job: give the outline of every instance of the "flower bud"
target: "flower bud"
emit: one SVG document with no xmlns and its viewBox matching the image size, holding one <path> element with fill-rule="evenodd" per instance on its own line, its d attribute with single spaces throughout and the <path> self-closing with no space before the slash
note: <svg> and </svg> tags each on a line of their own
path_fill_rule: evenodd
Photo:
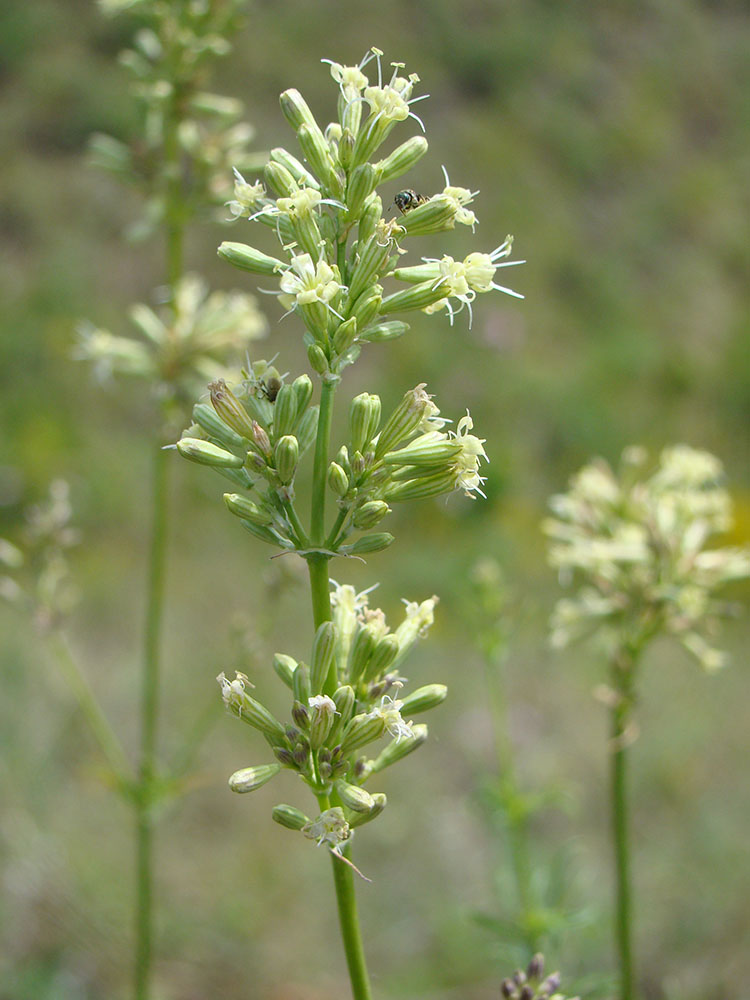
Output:
<svg viewBox="0 0 750 1000">
<path fill-rule="evenodd" d="M 349 480 L 345 471 L 337 462 L 331 462 L 328 471 L 328 484 L 333 493 L 339 498 L 343 498 L 349 490 Z"/>
<path fill-rule="evenodd" d="M 536 953 L 531 959 L 527 968 L 527 976 L 531 979 L 540 979 L 543 973 L 544 965 L 544 957 L 542 953 Z"/>
<path fill-rule="evenodd" d="M 367 326 L 378 316 L 382 300 L 382 286 L 375 284 L 369 287 L 358 297 L 356 301 L 349 305 L 348 311 L 350 316 L 356 319 L 358 326 L 358 330 L 365 331 Z"/>
<path fill-rule="evenodd" d="M 378 278 L 387 261 L 391 251 L 390 241 L 386 240 L 381 244 L 379 235 L 376 231 L 364 244 L 358 247 L 358 258 L 354 267 L 349 285 L 349 299 L 353 301 Z"/>
<path fill-rule="evenodd" d="M 381 737 L 385 728 L 385 722 L 382 716 L 363 713 L 353 717 L 344 729 L 341 747 L 342 756 L 346 756 L 354 750 L 366 745 Z"/>
<path fill-rule="evenodd" d="M 269 458 L 272 453 L 271 443 L 267 432 L 257 421 L 252 420 L 251 440 L 261 454 Z"/>
<path fill-rule="evenodd" d="M 272 517 L 247 498 L 238 494 L 232 494 L 227 493 L 223 496 L 227 507 L 233 514 L 254 524 L 266 526 L 272 522 Z"/>
<path fill-rule="evenodd" d="M 317 128 L 317 124 L 311 110 L 298 90 L 294 89 L 289 89 L 280 95 L 280 103 L 282 112 L 289 123 L 295 131 L 304 123 Z"/>
<path fill-rule="evenodd" d="M 334 783 L 334 787 L 341 800 L 342 804 L 347 808 L 358 813 L 367 813 L 371 812 L 375 805 L 373 798 L 365 789 L 355 785 L 350 784 L 341 778 Z"/>
<path fill-rule="evenodd" d="M 363 455 L 359 451 L 355 451 L 351 458 L 351 463 L 352 474 L 355 479 L 357 479 L 364 473 L 366 466 L 366 462 Z"/>
<path fill-rule="evenodd" d="M 312 382 L 307 374 L 302 374 L 296 378 L 292 384 L 295 395 L 297 407 L 296 412 L 298 420 L 305 411 L 311 399 L 313 390 Z"/>
<path fill-rule="evenodd" d="M 271 150 L 269 156 L 271 161 L 281 164 L 292 175 L 299 186 L 304 187 L 318 188 L 319 186 L 317 181 L 314 177 L 297 158 L 282 147 L 278 147 Z"/>
<path fill-rule="evenodd" d="M 293 830 L 301 830 L 306 824 L 310 823 L 310 819 L 302 812 L 298 809 L 290 805 L 284 804 L 278 804 L 272 811 L 272 816 L 273 820 L 283 826 Z"/>
<path fill-rule="evenodd" d="M 331 730 L 329 734 L 329 741 L 334 744 L 339 737 L 339 733 L 349 721 L 352 715 L 356 701 L 356 697 L 353 688 L 349 685 L 343 685 L 337 689 L 333 696 L 333 699 L 336 706 L 337 714 Z"/>
<path fill-rule="evenodd" d="M 455 225 L 455 217 L 457 209 L 455 202 L 444 196 L 440 195 L 430 199 L 425 203 L 411 210 L 400 220 L 401 224 L 406 230 L 409 236 L 425 235 L 453 229 Z"/>
<path fill-rule="evenodd" d="M 297 193 L 299 189 L 298 183 L 292 174 L 285 166 L 280 163 L 271 160 L 264 166 L 264 176 L 267 183 L 279 196 L 286 197 L 290 197 Z"/>
<path fill-rule="evenodd" d="M 303 124 L 297 129 L 297 138 L 310 166 L 324 188 L 334 197 L 340 197 L 343 193 L 343 183 L 337 172 L 324 136 L 317 125 Z"/>
<path fill-rule="evenodd" d="M 358 628 L 351 645 L 348 673 L 351 683 L 356 684 L 364 673 L 368 663 L 374 652 L 377 641 L 371 628 L 366 626 Z"/>
<path fill-rule="evenodd" d="M 287 485 L 293 481 L 299 458 L 299 443 L 294 435 L 285 435 L 277 441 L 274 451 L 275 466 L 279 478 L 282 484 Z"/>
<path fill-rule="evenodd" d="M 378 639 L 371 657 L 364 670 L 364 680 L 369 681 L 385 673 L 395 660 L 399 650 L 399 642 L 395 634 L 388 634 Z"/>
<path fill-rule="evenodd" d="M 368 342 L 381 342 L 398 338 L 409 330 L 409 325 L 401 321 L 386 321 L 368 329 L 363 329 L 359 339 Z"/>
<path fill-rule="evenodd" d="M 247 680 L 243 675 L 238 673 L 234 681 L 229 681 L 223 672 L 216 678 L 222 688 L 222 697 L 227 708 L 243 721 L 264 733 L 268 737 L 278 742 L 283 742 L 285 737 L 284 728 L 278 720 L 260 703 L 247 694 L 245 687 Z"/>
<path fill-rule="evenodd" d="M 382 217 L 383 212 L 382 199 L 374 192 L 366 201 L 358 226 L 358 242 L 360 246 L 364 246 L 370 238 L 374 235 L 377 224 Z"/>
<path fill-rule="evenodd" d="M 329 369 L 328 360 L 323 350 L 316 342 L 307 346 L 308 358 L 313 369 L 319 374 L 323 375 L 327 373 Z"/>
<path fill-rule="evenodd" d="M 269 544 L 286 549 L 294 548 L 294 543 L 289 539 L 273 528 L 256 524 L 243 518 L 240 522 L 244 529 L 246 530 L 256 538 Z"/>
<path fill-rule="evenodd" d="M 385 158 L 375 165 L 378 172 L 378 183 L 385 183 L 402 175 L 410 170 L 427 152 L 428 146 L 427 140 L 421 136 L 415 136 L 404 142 Z"/>
<path fill-rule="evenodd" d="M 284 384 L 278 391 L 273 407 L 273 433 L 276 440 L 293 433 L 297 420 L 298 405 L 296 392 L 292 384 Z"/>
<path fill-rule="evenodd" d="M 324 745 L 335 719 L 336 706 L 333 700 L 325 695 L 314 695 L 308 701 L 309 708 L 310 724 L 309 736 L 312 749 L 316 750 Z"/>
<path fill-rule="evenodd" d="M 217 439 L 219 444 L 230 450 L 235 449 L 245 449 L 244 439 L 224 423 L 212 407 L 204 403 L 198 403 L 193 408 L 193 419 L 202 429 L 212 437 Z"/>
<path fill-rule="evenodd" d="M 313 645 L 310 673 L 310 685 L 312 693 L 317 695 L 324 689 L 333 661 L 337 632 L 334 622 L 328 621 L 321 624 L 317 630 Z"/>
<path fill-rule="evenodd" d="M 297 763 L 292 752 L 288 748 L 276 746 L 272 748 L 273 753 L 277 760 L 282 766 L 290 768 L 297 768 Z"/>
<path fill-rule="evenodd" d="M 283 262 L 276 258 L 263 253 L 246 244 L 224 241 L 218 248 L 218 255 L 239 269 L 262 275 L 273 275 L 283 270 L 284 266 Z"/>
<path fill-rule="evenodd" d="M 359 218 L 365 202 L 375 187 L 377 182 L 376 170 L 371 163 L 363 163 L 352 171 L 347 189 L 346 200 L 348 209 L 347 214 L 348 222 Z"/>
<path fill-rule="evenodd" d="M 306 705 L 310 697 L 310 670 L 306 663 L 298 663 L 293 675 L 293 691 L 295 699 Z"/>
<path fill-rule="evenodd" d="M 182 438 L 176 444 L 177 450 L 181 456 L 199 464 L 222 468 L 240 468 L 244 463 L 243 458 L 236 456 L 225 450 L 205 440 L 193 438 Z"/>
<path fill-rule="evenodd" d="M 373 805 L 367 813 L 355 813 L 349 820 L 349 824 L 350 828 L 354 828 L 364 824 L 372 820 L 382 813 L 387 803 L 387 799 L 385 793 L 371 793 L 371 797 Z"/>
<path fill-rule="evenodd" d="M 341 138 L 338 145 L 338 152 L 339 162 L 346 171 L 349 167 L 351 162 L 351 158 L 355 142 L 355 137 L 350 127 L 344 127 Z M 351 104 L 350 108 L 359 108 L 359 104 Z"/>
<path fill-rule="evenodd" d="M 380 422 L 381 412 L 381 401 L 378 395 L 366 393 L 362 393 L 353 398 L 350 408 L 350 418 L 351 448 L 352 452 L 364 452 L 376 433 Z"/>
<path fill-rule="evenodd" d="M 306 410 L 301 417 L 297 426 L 296 432 L 296 436 L 299 442 L 301 455 L 309 448 L 315 439 L 317 430 L 318 415 L 319 411 L 317 405 Z"/>
<path fill-rule="evenodd" d="M 280 764 L 269 764 L 241 769 L 233 773 L 227 781 L 232 791 L 239 793 L 250 792 L 255 790 L 271 780 L 280 770 Z"/>
<path fill-rule="evenodd" d="M 431 709 L 442 703 L 447 696 L 448 690 L 446 686 L 441 684 L 430 684 L 416 690 L 403 699 L 400 711 L 404 715 L 417 714 Z"/>
<path fill-rule="evenodd" d="M 353 345 L 357 338 L 358 322 L 354 316 L 339 325 L 333 335 L 332 344 L 335 351 L 338 355 L 343 355 Z"/>
<path fill-rule="evenodd" d="M 291 712 L 292 718 L 296 725 L 301 729 L 307 731 L 310 725 L 310 715 L 305 705 L 295 699 Z"/>
<path fill-rule="evenodd" d="M 357 509 L 353 517 L 353 521 L 354 527 L 360 530 L 366 530 L 375 526 L 392 510 L 385 501 L 376 500 L 367 502 Z"/>
<path fill-rule="evenodd" d="M 441 495 L 452 492 L 456 486 L 456 477 L 454 472 L 444 472 L 439 470 L 426 476 L 409 480 L 405 482 L 399 482 L 387 488 L 385 496 L 389 502 L 399 502 L 427 498 Z M 415 469 L 415 474 L 419 471 Z"/>
<path fill-rule="evenodd" d="M 424 391 L 425 383 L 421 383 L 406 393 L 397 407 L 389 417 L 378 438 L 375 452 L 376 458 L 381 458 L 416 431 L 425 417 L 436 411 L 428 394 Z"/>
<path fill-rule="evenodd" d="M 219 417 L 234 431 L 246 439 L 253 440 L 253 421 L 245 408 L 223 379 L 219 379 L 210 383 L 208 387 L 210 391 L 211 402 Z"/>
<path fill-rule="evenodd" d="M 428 432 L 415 439 L 402 449 L 389 452 L 383 456 L 383 463 L 389 466 L 404 466 L 421 467 L 452 466 L 453 461 L 461 451 L 462 445 L 458 440 L 451 440 L 441 432 Z M 407 478 L 410 478 L 417 473 L 411 473 Z"/>
<path fill-rule="evenodd" d="M 411 734 L 394 740 L 383 749 L 376 759 L 369 764 L 369 773 L 376 773 L 395 763 L 415 750 L 426 741 L 428 734 L 428 727 L 424 724 L 418 724 L 411 727 Z"/>
<path fill-rule="evenodd" d="M 342 546 L 339 550 L 342 554 L 349 555 L 361 555 L 373 553 L 381 551 L 389 546 L 394 540 L 394 536 L 387 532 L 382 532 L 365 535 L 350 545 Z"/>
<path fill-rule="evenodd" d="M 399 291 L 385 298 L 381 304 L 380 313 L 384 315 L 397 311 L 421 310 L 446 297 L 448 291 L 445 282 L 430 280 Z"/>
</svg>

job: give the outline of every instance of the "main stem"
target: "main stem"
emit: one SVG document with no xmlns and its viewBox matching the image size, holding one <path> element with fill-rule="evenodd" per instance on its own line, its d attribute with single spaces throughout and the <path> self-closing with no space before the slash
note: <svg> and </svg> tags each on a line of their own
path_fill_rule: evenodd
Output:
<svg viewBox="0 0 750 1000">
<path fill-rule="evenodd" d="M 634 657 L 623 653 L 613 662 L 613 680 L 617 698 L 611 709 L 611 801 L 616 893 L 615 910 L 615 940 L 618 958 L 620 981 L 620 1000 L 634 1000 L 634 981 L 631 927 L 632 922 L 629 827 L 627 791 L 627 733 L 632 703 L 632 674 L 634 666 Z"/>
<path fill-rule="evenodd" d="M 134 993 L 135 1000 L 149 1000 L 153 942 L 153 795 L 156 766 L 160 663 L 160 642 L 163 618 L 167 517 L 168 477 L 167 453 L 157 446 L 153 464 L 152 520 L 146 597 L 147 601 L 141 693 L 141 739 L 137 794 L 135 798 L 136 826 L 136 905 Z"/>
<path fill-rule="evenodd" d="M 332 869 L 338 909 L 340 927 L 354 1000 L 371 1000 L 371 992 L 358 916 L 352 869 L 343 861 L 332 856 Z M 325 538 L 325 507 L 329 446 L 335 390 L 335 383 L 323 381 L 314 458 L 310 538 L 313 547 L 322 545 Z M 310 580 L 314 623 L 316 630 L 323 622 L 331 620 L 330 589 L 328 575 L 329 555 L 319 552 L 307 556 Z M 331 807 L 328 796 L 318 796 L 319 806 L 322 812 Z M 346 846 L 342 852 L 348 859 L 350 850 Z"/>
</svg>

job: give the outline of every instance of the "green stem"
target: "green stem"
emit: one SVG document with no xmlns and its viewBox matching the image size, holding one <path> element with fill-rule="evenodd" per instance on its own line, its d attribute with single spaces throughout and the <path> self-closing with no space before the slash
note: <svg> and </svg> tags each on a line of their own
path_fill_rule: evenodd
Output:
<svg viewBox="0 0 750 1000">
<path fill-rule="evenodd" d="M 313 546 L 321 546 L 325 536 L 325 507 L 327 482 L 329 442 L 331 430 L 334 398 L 336 389 L 336 382 L 323 380 L 322 386 L 314 458 L 311 515 L 311 541 Z"/>
<path fill-rule="evenodd" d="M 340 927 L 351 984 L 353 1000 L 371 1000 L 372 995 L 366 963 L 357 909 L 353 870 L 346 862 L 336 858 L 332 853 L 331 861 L 339 918 Z M 331 802 L 326 795 L 318 795 L 319 811 L 324 811 L 331 807 Z M 350 861 L 350 845 L 346 845 L 342 850 L 343 857 Z"/>
<path fill-rule="evenodd" d="M 617 698 L 611 710 L 611 735 L 610 752 L 612 825 L 615 871 L 615 940 L 619 965 L 620 983 L 619 1000 L 634 1000 L 634 980 L 631 929 L 632 922 L 629 827 L 627 789 L 627 734 L 632 704 L 632 675 L 634 667 L 634 657 L 623 652 L 613 665 L 613 680 Z"/>
<path fill-rule="evenodd" d="M 153 819 L 152 802 L 156 772 L 156 755 L 159 700 L 160 644 L 163 617 L 167 523 L 168 479 L 167 453 L 158 446 L 154 454 L 152 509 L 152 522 L 146 597 L 147 601 L 141 696 L 141 740 L 138 779 L 138 794 L 135 799 L 136 819 L 136 905 L 135 982 L 134 995 L 137 1000 L 149 1000 L 153 942 Z"/>
</svg>

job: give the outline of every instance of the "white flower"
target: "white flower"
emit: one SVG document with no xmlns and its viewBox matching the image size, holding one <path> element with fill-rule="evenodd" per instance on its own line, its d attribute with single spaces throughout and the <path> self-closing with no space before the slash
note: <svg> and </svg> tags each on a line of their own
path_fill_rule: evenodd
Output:
<svg viewBox="0 0 750 1000">
<path fill-rule="evenodd" d="M 247 687 L 254 687 L 245 674 L 240 672 L 236 672 L 234 680 L 230 681 L 223 671 L 215 678 L 220 685 L 222 698 L 225 704 L 228 708 L 235 707 L 241 710 L 243 703 L 243 697 Z"/>
<path fill-rule="evenodd" d="M 459 420 L 455 432 L 449 431 L 449 436 L 461 445 L 461 450 L 453 462 L 456 478 L 456 487 L 464 490 L 466 496 L 472 497 L 472 490 L 485 497 L 480 487 L 485 480 L 478 472 L 480 458 L 489 461 L 483 446 L 486 439 L 480 439 L 469 432 L 473 429 L 473 421 L 467 409 L 466 415 Z"/>
<path fill-rule="evenodd" d="M 472 191 L 468 189 L 451 185 L 449 177 L 445 166 L 442 166 L 443 173 L 445 178 L 446 185 L 442 193 L 455 207 L 455 221 L 462 224 L 471 226 L 473 231 L 478 221 L 474 212 L 463 207 L 472 202 L 474 198 L 480 191 Z"/>
<path fill-rule="evenodd" d="M 332 850 L 338 852 L 348 840 L 350 836 L 350 829 L 341 807 L 333 807 L 320 814 L 316 819 L 309 822 L 302 827 L 302 832 L 307 839 L 315 840 L 318 846 L 326 845 Z"/>
<path fill-rule="evenodd" d="M 384 695 L 381 699 L 381 703 L 369 713 L 372 718 L 382 718 L 385 724 L 385 729 L 397 742 L 404 738 L 412 738 L 412 722 L 405 723 L 399 712 L 403 704 L 403 700 L 395 700 L 388 695 Z"/>
<path fill-rule="evenodd" d="M 294 297 L 297 304 L 302 305 L 320 302 L 328 306 L 330 302 L 342 288 L 331 266 L 322 260 L 314 265 L 310 255 L 305 253 L 294 257 L 288 270 L 281 276 L 280 283 L 282 292 Z"/>
<path fill-rule="evenodd" d="M 235 180 L 234 185 L 234 199 L 226 203 L 233 218 L 237 219 L 243 217 L 248 218 L 255 210 L 260 202 L 265 196 L 265 190 L 261 181 L 254 184 L 248 183 L 240 172 L 234 167 Z"/>
</svg>

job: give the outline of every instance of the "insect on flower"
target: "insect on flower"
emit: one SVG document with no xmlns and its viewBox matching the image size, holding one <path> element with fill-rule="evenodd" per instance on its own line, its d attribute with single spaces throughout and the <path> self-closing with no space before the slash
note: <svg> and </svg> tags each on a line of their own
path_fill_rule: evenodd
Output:
<svg viewBox="0 0 750 1000">
<path fill-rule="evenodd" d="M 425 203 L 429 200 L 426 196 L 419 194 L 411 189 L 406 189 L 396 194 L 394 201 L 399 210 L 404 214 Z"/>
</svg>

